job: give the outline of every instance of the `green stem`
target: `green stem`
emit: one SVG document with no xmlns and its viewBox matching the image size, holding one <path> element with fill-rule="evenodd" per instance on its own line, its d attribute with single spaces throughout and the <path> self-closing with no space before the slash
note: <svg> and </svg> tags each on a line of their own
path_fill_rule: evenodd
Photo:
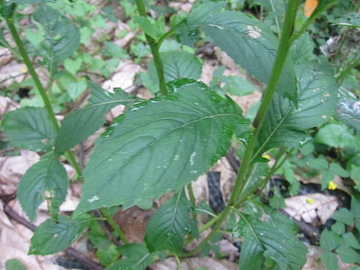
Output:
<svg viewBox="0 0 360 270">
<path fill-rule="evenodd" d="M 257 137 L 262 126 L 266 114 L 270 105 L 278 83 L 289 50 L 291 45 L 290 40 L 293 30 L 297 7 L 297 0 L 289 0 L 287 7 L 283 29 L 281 36 L 279 47 L 277 51 L 276 57 L 274 65 L 267 88 L 263 96 L 261 104 L 253 125 L 256 129 L 254 134 L 251 139 L 245 153 L 235 185 L 232 192 L 231 197 L 226 207 L 218 216 L 218 220 L 210 234 L 192 251 L 185 255 L 190 256 L 198 252 L 217 231 L 221 228 L 222 224 L 226 219 L 238 197 L 242 192 L 243 188 L 246 184 L 246 181 L 243 181 L 249 167 L 255 145 L 256 145 Z"/>
<path fill-rule="evenodd" d="M 174 257 L 177 263 L 177 268 L 178 270 L 182 270 L 181 262 L 177 254 L 172 254 Z"/>
<path fill-rule="evenodd" d="M 160 93 L 163 95 L 167 95 L 168 93 L 165 82 L 165 78 L 164 76 L 162 60 L 161 59 L 158 48 L 159 47 L 155 40 L 150 36 L 145 33 L 146 40 L 150 47 L 153 57 L 158 77 L 159 81 Z M 136 0 L 136 3 L 140 16 L 146 17 L 146 13 L 145 6 L 143 0 Z"/>
<path fill-rule="evenodd" d="M 253 123 L 255 128 L 255 132 L 251 138 L 243 159 L 229 203 L 230 205 L 235 202 L 242 192 L 246 183 L 243 179 L 251 162 L 253 153 L 257 140 L 260 131 L 266 115 L 277 87 L 291 44 L 290 40 L 293 30 L 297 7 L 297 0 L 290 0 L 287 6 L 286 14 L 280 41 L 279 47 L 277 51 L 276 57 L 268 85 L 264 93 L 260 107 Z"/>
<path fill-rule="evenodd" d="M 223 223 L 226 219 L 230 211 L 231 207 L 229 204 L 228 204 L 226 208 L 222 211 L 218 217 L 218 219 L 214 227 L 208 236 L 204 238 L 200 244 L 190 252 L 184 255 L 187 257 L 191 256 L 195 254 L 208 242 L 221 227 Z"/>
<path fill-rule="evenodd" d="M 29 58 L 27 53 L 19 36 L 14 23 L 15 10 L 11 18 L 7 18 L 6 21 L 12 36 L 19 50 L 21 56 L 40 94 L 51 121 L 56 131 L 59 131 L 60 128 L 51 105 L 50 99 L 47 97 L 46 91 L 41 83 L 39 78 L 30 59 Z M 65 154 L 69 162 L 75 169 L 78 175 L 81 176 L 82 172 L 79 166 L 75 160 L 75 158 L 70 150 L 65 153 Z"/>
<path fill-rule="evenodd" d="M 359 58 L 354 61 L 354 62 L 338 75 L 336 79 L 337 79 L 339 86 L 340 86 L 345 78 L 350 72 L 350 71 L 358 65 L 360 65 L 360 56 Z"/>
<path fill-rule="evenodd" d="M 59 130 L 59 126 L 56 119 L 49 99 L 44 88 L 41 83 L 29 58 L 21 40 L 18 34 L 14 24 L 14 19 L 13 17 L 6 20 L 7 23 L 10 31 L 17 46 L 19 50 L 21 56 L 30 73 L 37 88 L 41 96 L 51 121 L 53 125 L 57 131 Z"/>
<path fill-rule="evenodd" d="M 193 189 L 191 183 L 187 186 L 188 188 L 189 195 L 190 201 L 191 203 L 195 210 L 196 203 L 195 202 L 195 197 L 193 191 Z"/>
<path fill-rule="evenodd" d="M 173 28 L 171 29 L 160 37 L 156 45 L 157 46 L 157 50 L 159 50 L 161 46 L 165 39 L 166 39 L 176 33 L 176 30 Z"/>
<path fill-rule="evenodd" d="M 106 219 L 109 224 L 114 230 L 125 244 L 129 244 L 129 242 L 126 237 L 125 235 L 120 228 L 116 223 L 112 217 L 104 207 L 101 207 L 100 210 L 102 214 Z"/>
<path fill-rule="evenodd" d="M 330 7 L 338 1 L 336 0 L 334 0 L 332 1 L 321 8 L 320 9 L 316 9 L 315 11 L 307 20 L 303 25 L 302 28 L 293 35 L 290 41 L 290 45 L 291 44 L 303 34 L 309 26 L 317 17 L 317 16 Z"/>
</svg>

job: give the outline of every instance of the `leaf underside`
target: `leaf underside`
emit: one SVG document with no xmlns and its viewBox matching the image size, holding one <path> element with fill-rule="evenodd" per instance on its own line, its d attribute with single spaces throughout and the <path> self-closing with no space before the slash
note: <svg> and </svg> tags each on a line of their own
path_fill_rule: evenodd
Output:
<svg viewBox="0 0 360 270">
<path fill-rule="evenodd" d="M 241 116 L 242 110 L 229 98 L 222 98 L 203 84 L 189 80 L 180 80 L 171 84 L 175 92 L 165 97 L 154 98 L 137 105 L 119 117 L 115 121 L 97 141 L 89 162 L 84 172 L 85 182 L 83 188 L 83 196 L 75 213 L 79 213 L 105 206 L 122 205 L 126 209 L 147 198 L 160 196 L 171 191 L 177 191 L 206 171 L 221 157 L 225 155 L 230 145 L 232 135 L 236 125 L 245 123 L 245 119 Z"/>
</svg>

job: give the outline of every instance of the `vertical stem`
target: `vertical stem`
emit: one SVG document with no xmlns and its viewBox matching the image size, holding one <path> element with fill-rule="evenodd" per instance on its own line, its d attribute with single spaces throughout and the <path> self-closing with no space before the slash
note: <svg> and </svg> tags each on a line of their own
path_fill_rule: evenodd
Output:
<svg viewBox="0 0 360 270">
<path fill-rule="evenodd" d="M 120 228 L 116 223 L 112 217 L 104 207 L 101 207 L 100 210 L 102 214 L 106 219 L 109 224 L 114 230 L 125 244 L 129 244 L 129 242 L 126 237 L 125 235 Z"/>
<path fill-rule="evenodd" d="M 155 40 L 150 36 L 145 33 L 146 40 L 149 45 L 150 46 L 154 61 L 156 69 L 159 82 L 160 91 L 162 95 L 167 95 L 168 93 L 165 82 L 165 80 L 162 61 L 160 57 L 159 50 L 158 46 Z M 144 17 L 146 17 L 146 13 L 145 6 L 143 0 L 136 0 L 136 4 L 140 15 Z"/>
<path fill-rule="evenodd" d="M 287 7 L 285 19 L 283 26 L 279 47 L 277 51 L 276 57 L 268 85 L 264 93 L 260 107 L 253 123 L 254 127 L 256 128 L 255 132 L 250 141 L 245 153 L 235 185 L 229 203 L 230 204 L 234 203 L 240 195 L 246 183 L 243 179 L 251 162 L 253 152 L 257 139 L 273 97 L 283 69 L 291 44 L 291 36 L 293 32 L 294 22 L 296 14 L 297 4 L 297 0 L 289 0 Z"/>
<path fill-rule="evenodd" d="M 30 60 L 28 56 L 21 40 L 16 30 L 14 23 L 14 19 L 13 17 L 6 20 L 7 23 L 10 31 L 17 46 L 24 62 L 28 69 L 41 96 L 51 121 L 53 125 L 57 131 L 59 130 L 59 126 L 56 119 L 49 99 L 44 88 L 41 83 Z"/>
<path fill-rule="evenodd" d="M 14 18 L 15 10 L 13 16 L 10 18 L 6 18 L 6 21 L 12 36 L 19 50 L 21 56 L 24 62 L 27 67 L 32 78 L 40 94 L 51 121 L 56 131 L 59 131 L 60 128 L 51 105 L 50 99 L 47 97 L 46 91 L 41 83 L 32 63 L 28 56 L 28 55 L 18 34 L 16 28 L 14 24 Z M 65 154 L 69 162 L 75 169 L 78 175 L 81 176 L 82 172 L 78 164 L 76 163 L 75 158 L 70 150 L 65 153 Z"/>
<path fill-rule="evenodd" d="M 230 199 L 226 207 L 219 215 L 218 221 L 209 235 L 192 251 L 185 256 L 191 256 L 200 250 L 202 246 L 206 244 L 209 239 L 219 230 L 222 224 L 226 219 L 237 199 L 242 192 L 243 188 L 246 184 L 244 178 L 250 165 L 253 152 L 257 139 L 257 137 L 264 121 L 265 116 L 271 103 L 275 91 L 291 45 L 290 39 L 293 32 L 295 16 L 296 16 L 297 4 L 297 0 L 289 0 L 286 11 L 285 19 L 280 41 L 279 47 L 277 51 L 276 58 L 267 88 L 264 93 L 260 107 L 253 124 L 256 129 L 254 135 L 252 136 L 245 153 Z"/>
</svg>

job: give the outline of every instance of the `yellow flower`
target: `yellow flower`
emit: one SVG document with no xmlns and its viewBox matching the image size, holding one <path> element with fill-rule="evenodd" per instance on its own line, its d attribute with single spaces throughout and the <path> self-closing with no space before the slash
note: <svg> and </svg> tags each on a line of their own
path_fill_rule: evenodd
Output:
<svg viewBox="0 0 360 270">
<path fill-rule="evenodd" d="M 22 65 L 20 68 L 20 70 L 22 73 L 26 73 L 28 69 L 27 69 L 26 65 Z"/>
<path fill-rule="evenodd" d="M 263 158 L 270 159 L 270 156 L 266 154 L 262 155 Z"/>
<path fill-rule="evenodd" d="M 314 203 L 314 200 L 312 198 L 308 198 L 306 199 L 307 203 L 312 204 Z"/>
<path fill-rule="evenodd" d="M 331 190 L 335 190 L 337 186 L 336 185 L 333 181 L 330 181 L 328 185 L 328 189 Z"/>
</svg>

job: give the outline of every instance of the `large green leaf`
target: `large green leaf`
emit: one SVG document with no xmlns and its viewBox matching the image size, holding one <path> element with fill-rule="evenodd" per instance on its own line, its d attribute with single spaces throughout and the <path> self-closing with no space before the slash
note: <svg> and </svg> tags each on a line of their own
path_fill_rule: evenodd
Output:
<svg viewBox="0 0 360 270">
<path fill-rule="evenodd" d="M 34 234 L 31 240 L 31 245 L 29 250 L 29 254 L 44 255 L 56 253 L 62 251 L 72 244 L 82 233 L 88 222 L 83 219 L 72 219 L 66 216 L 59 216 L 58 222 L 51 219 L 49 219 L 44 222 L 36 229 Z"/>
<path fill-rule="evenodd" d="M 165 78 L 165 82 L 168 82 L 177 79 L 185 78 L 198 80 L 200 78 L 202 70 L 202 66 L 200 62 L 194 55 L 184 51 L 171 51 L 160 54 L 163 64 L 164 74 Z M 157 84 L 159 83 L 154 62 L 153 59 L 149 64 L 148 69 L 150 78 Z"/>
<path fill-rule="evenodd" d="M 52 152 L 43 156 L 40 161 L 35 164 L 29 169 L 27 171 L 21 180 L 18 190 L 17 195 L 22 208 L 32 222 L 36 217 L 36 211 L 38 207 L 45 199 L 49 200 L 51 212 L 54 217 L 56 217 L 61 204 L 65 199 L 69 185 L 67 174 L 65 169 L 58 160 L 54 152 Z M 47 191 L 47 197 L 45 194 Z"/>
<path fill-rule="evenodd" d="M 239 265 L 244 269 L 255 269 L 251 268 L 254 263 L 259 266 L 260 260 L 260 251 L 264 257 L 274 260 L 278 264 L 279 268 L 285 270 L 300 269 L 305 264 L 306 260 L 307 248 L 293 235 L 286 231 L 281 230 L 279 227 L 275 227 L 269 223 L 262 222 L 248 215 L 241 215 L 240 221 L 234 231 L 236 236 L 240 235 L 244 237 L 244 242 L 248 240 L 247 245 L 250 249 L 241 249 Z M 256 262 L 252 262 L 248 258 L 253 256 L 253 252 L 255 252 Z"/>
<path fill-rule="evenodd" d="M 136 100 L 132 96 L 128 95 L 121 89 L 115 89 L 115 93 L 108 92 L 92 82 L 87 82 L 91 90 L 91 96 L 86 106 L 76 110 L 65 118 L 61 123 L 61 127 L 57 138 L 55 142 L 56 151 L 63 152 L 73 147 L 77 144 L 86 139 L 103 125 L 105 121 L 105 114 L 112 108 L 118 105 L 126 105 L 128 106 Z"/>
<path fill-rule="evenodd" d="M 220 9 L 222 3 L 214 3 L 210 2 L 200 6 L 193 12 L 194 14 L 188 18 L 186 26 L 178 26 L 177 31 L 183 30 L 189 32 L 189 29 L 195 29 L 199 27 L 223 50 L 239 65 L 247 71 L 249 75 L 257 78 L 266 84 L 268 83 L 274 63 L 279 43 L 277 38 L 270 29 L 258 20 L 246 14 L 233 11 L 213 12 Z M 294 69 L 290 57 L 286 62 L 278 85 L 277 92 L 293 100 L 296 100 L 296 79 Z M 205 14 L 210 12 L 211 15 Z"/>
<path fill-rule="evenodd" d="M 83 188 L 83 195 L 76 212 L 79 213 L 105 206 L 122 205 L 127 208 L 149 197 L 158 197 L 171 191 L 177 191 L 206 171 L 221 157 L 225 155 L 230 145 L 231 138 L 236 125 L 245 124 L 245 119 L 241 116 L 242 111 L 229 97 L 223 98 L 201 83 L 190 80 L 180 80 L 172 83 L 174 93 L 164 97 L 154 98 L 139 104 L 116 119 L 103 135 L 97 141 L 89 162 L 84 172 L 85 182 Z"/>
<path fill-rule="evenodd" d="M 312 127 L 318 126 L 328 120 L 334 112 L 337 100 L 337 84 L 334 78 L 332 71 L 327 63 L 324 59 L 321 64 L 305 63 L 297 66 L 296 70 L 298 75 L 299 85 L 299 92 L 297 101 L 298 109 L 293 101 L 283 98 L 279 95 L 275 94 L 264 121 L 264 124 L 259 134 L 258 141 L 258 146 L 254 155 L 255 157 L 267 150 L 271 148 L 280 146 L 295 147 L 299 147 L 300 142 L 308 137 L 306 130 Z"/>
<path fill-rule="evenodd" d="M 69 19 L 61 15 L 61 13 L 45 4 L 39 6 L 35 12 L 34 11 L 33 17 L 37 22 L 44 26 L 45 32 L 44 40 L 42 44 L 43 49 L 41 53 L 44 57 L 47 63 L 48 69 L 53 73 L 58 64 L 68 57 L 71 56 L 78 46 L 80 41 L 80 33 L 76 25 L 72 23 Z"/>
<path fill-rule="evenodd" d="M 150 251 L 155 251 L 168 250 L 180 255 L 183 254 L 183 246 L 186 233 L 190 230 L 192 221 L 189 215 L 190 203 L 186 197 L 184 191 L 182 191 L 177 193 L 166 203 L 159 208 L 151 218 L 149 223 L 147 226 L 145 239 L 147 246 Z"/>
<path fill-rule="evenodd" d="M 51 150 L 53 146 L 56 135 L 56 131 L 50 119 L 46 109 L 40 108 L 27 107 L 17 109 L 6 114 L 4 116 L 3 128 L 6 136 L 12 145 L 38 152 Z"/>
<path fill-rule="evenodd" d="M 122 246 L 118 248 L 118 252 L 126 257 L 119 260 L 106 268 L 106 270 L 117 270 L 121 269 L 142 270 L 147 268 L 145 267 L 152 263 L 155 254 L 150 254 L 145 245 L 146 244 L 128 244 Z"/>
</svg>

